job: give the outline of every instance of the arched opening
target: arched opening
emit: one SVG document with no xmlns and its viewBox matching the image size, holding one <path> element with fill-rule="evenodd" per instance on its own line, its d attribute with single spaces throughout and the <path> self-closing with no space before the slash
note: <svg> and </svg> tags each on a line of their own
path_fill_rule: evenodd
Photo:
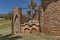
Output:
<svg viewBox="0 0 60 40">
<path fill-rule="evenodd" d="M 31 33 L 36 33 L 37 31 L 37 29 L 36 28 L 32 28 L 31 31 Z"/>
<path fill-rule="evenodd" d="M 24 33 L 30 33 L 30 29 L 29 28 L 25 28 L 24 31 Z"/>
<path fill-rule="evenodd" d="M 43 11 L 45 11 L 47 9 L 48 5 L 52 4 L 51 3 L 59 1 L 60 0 L 41 0 L 41 6 L 43 7 Z"/>
</svg>

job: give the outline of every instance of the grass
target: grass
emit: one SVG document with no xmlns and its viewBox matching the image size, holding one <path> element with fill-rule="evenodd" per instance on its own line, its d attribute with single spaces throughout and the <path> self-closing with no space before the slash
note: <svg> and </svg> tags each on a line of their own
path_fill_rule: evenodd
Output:
<svg viewBox="0 0 60 40">
<path fill-rule="evenodd" d="M 0 19 L 0 40 L 60 40 L 60 37 L 52 36 L 43 34 L 37 33 L 27 34 L 23 34 L 19 33 L 14 35 L 9 34 L 11 33 L 11 20 L 8 20 Z"/>
<path fill-rule="evenodd" d="M 53 36 L 42 34 L 37 34 L 39 33 L 35 34 L 31 34 L 24 37 L 26 38 L 23 39 L 28 40 L 57 40 L 59 38 L 57 38 Z M 60 39 L 59 39 L 59 40 L 60 40 Z"/>
</svg>

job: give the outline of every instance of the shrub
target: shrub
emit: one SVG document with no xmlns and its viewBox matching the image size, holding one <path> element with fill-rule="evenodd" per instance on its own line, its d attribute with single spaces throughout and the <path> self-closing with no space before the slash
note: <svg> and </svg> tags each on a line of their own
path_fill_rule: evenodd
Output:
<svg viewBox="0 0 60 40">
<path fill-rule="evenodd" d="M 9 20 L 13 19 L 12 18 L 12 13 L 9 13 L 5 15 L 4 19 Z"/>
</svg>

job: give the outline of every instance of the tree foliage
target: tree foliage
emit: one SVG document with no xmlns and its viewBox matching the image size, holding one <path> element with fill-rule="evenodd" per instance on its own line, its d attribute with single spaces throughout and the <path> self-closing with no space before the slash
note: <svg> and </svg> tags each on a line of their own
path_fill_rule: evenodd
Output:
<svg viewBox="0 0 60 40">
<path fill-rule="evenodd" d="M 9 13 L 5 15 L 4 19 L 9 20 L 13 19 L 12 18 L 12 13 L 9 12 Z"/>
</svg>

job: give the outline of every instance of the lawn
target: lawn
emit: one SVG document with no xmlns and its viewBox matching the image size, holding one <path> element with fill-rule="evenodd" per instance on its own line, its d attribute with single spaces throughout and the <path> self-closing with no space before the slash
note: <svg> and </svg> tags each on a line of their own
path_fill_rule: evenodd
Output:
<svg viewBox="0 0 60 40">
<path fill-rule="evenodd" d="M 39 33 L 27 34 L 23 34 L 19 33 L 14 35 L 11 34 L 11 20 L 8 20 L 0 19 L 0 40 L 60 40 L 60 37 L 52 36 Z"/>
</svg>

